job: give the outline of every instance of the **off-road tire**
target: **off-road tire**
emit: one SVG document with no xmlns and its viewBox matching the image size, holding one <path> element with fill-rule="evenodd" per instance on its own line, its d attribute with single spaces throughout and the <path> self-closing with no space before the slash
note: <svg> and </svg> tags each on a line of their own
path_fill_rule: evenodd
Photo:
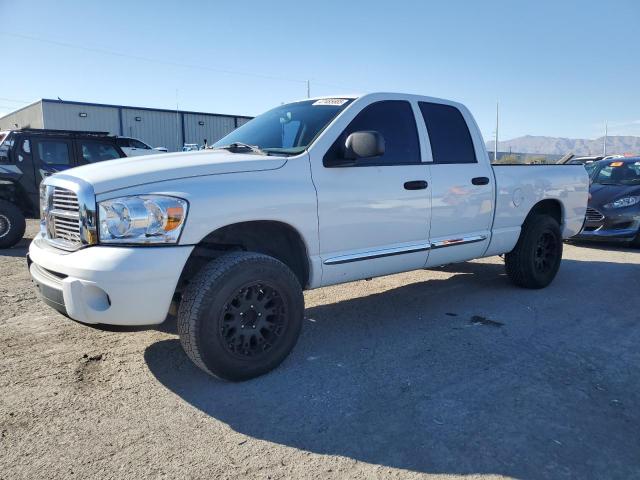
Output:
<svg viewBox="0 0 640 480">
<path fill-rule="evenodd" d="M 560 228 L 557 221 L 550 216 L 537 214 L 528 218 L 523 226 L 519 239 L 514 249 L 505 255 L 505 266 L 508 277 L 515 285 L 526 288 L 535 289 L 543 288 L 549 285 L 555 277 L 559 268 L 562 257 L 563 243 Z M 554 252 L 552 257 L 545 252 Z"/>
<path fill-rule="evenodd" d="M 181 344 L 189 357 L 199 368 L 218 378 L 230 381 L 242 381 L 262 375 L 277 367 L 288 355 L 298 339 L 303 322 L 304 302 L 301 286 L 296 276 L 285 264 L 270 256 L 251 252 L 233 252 L 224 254 L 205 265 L 191 280 L 183 293 L 177 316 L 177 326 Z M 278 301 L 276 306 L 271 305 L 271 311 L 278 311 L 277 315 L 266 314 L 258 319 L 256 311 L 266 312 L 268 301 L 263 298 L 257 300 L 255 310 L 245 302 L 249 289 L 253 289 L 251 295 L 258 298 L 263 290 Z M 264 339 L 263 332 L 268 335 L 273 332 L 266 330 L 265 320 L 278 317 L 281 334 L 270 337 L 275 339 L 271 345 Z M 247 330 L 239 330 L 239 310 L 246 308 L 244 320 L 251 316 L 256 320 L 252 325 L 247 324 Z M 232 330 L 235 336 L 234 342 L 227 340 Z M 254 357 L 248 356 L 249 348 L 257 352 Z M 249 342 L 243 335 L 254 335 Z M 243 350 L 246 341 L 247 349 Z"/>
<path fill-rule="evenodd" d="M 0 249 L 9 248 L 17 244 L 23 237 L 26 226 L 26 221 L 24 215 L 17 206 L 5 200 L 0 200 Z"/>
</svg>

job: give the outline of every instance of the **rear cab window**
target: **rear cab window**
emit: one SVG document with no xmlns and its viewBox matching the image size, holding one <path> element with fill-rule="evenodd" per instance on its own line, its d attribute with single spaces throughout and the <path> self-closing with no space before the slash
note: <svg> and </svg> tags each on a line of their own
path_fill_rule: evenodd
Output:
<svg viewBox="0 0 640 480">
<path fill-rule="evenodd" d="M 430 141 L 434 164 L 444 164 L 477 163 L 473 141 L 467 124 L 460 110 L 453 106 L 449 105 L 427 102 L 419 102 L 419 107 L 426 125 Z"/>
</svg>

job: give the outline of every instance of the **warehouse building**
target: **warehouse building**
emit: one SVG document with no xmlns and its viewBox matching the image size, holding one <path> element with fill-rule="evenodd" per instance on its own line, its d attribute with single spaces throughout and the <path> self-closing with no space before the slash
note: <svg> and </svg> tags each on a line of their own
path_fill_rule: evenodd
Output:
<svg viewBox="0 0 640 480">
<path fill-rule="evenodd" d="M 60 100 L 42 99 L 0 118 L 0 130 L 23 128 L 38 128 L 108 132 L 114 135 L 138 138 L 152 147 L 164 147 L 171 151 L 179 151 L 185 143 L 202 145 L 206 139 L 210 145 L 241 125 L 249 121 L 252 117 L 185 111 L 90 103 Z"/>
</svg>

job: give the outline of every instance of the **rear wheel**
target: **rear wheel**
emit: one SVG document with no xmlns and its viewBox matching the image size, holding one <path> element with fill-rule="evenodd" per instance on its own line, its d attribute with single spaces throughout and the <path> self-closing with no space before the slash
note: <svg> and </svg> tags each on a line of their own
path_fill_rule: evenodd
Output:
<svg viewBox="0 0 640 480">
<path fill-rule="evenodd" d="M 525 222 L 519 239 L 514 249 L 505 256 L 505 265 L 507 274 L 513 283 L 521 287 L 535 289 L 544 288 L 552 282 L 558 271 L 562 257 L 563 244 L 559 225 L 555 219 L 546 215 L 534 215 Z"/>
<path fill-rule="evenodd" d="M 0 200 L 0 248 L 10 248 L 19 242 L 22 238 L 24 234 L 26 226 L 26 221 L 24 215 L 17 206 L 5 200 Z"/>
<path fill-rule="evenodd" d="M 286 357 L 295 345 L 301 329 L 304 311 L 304 301 L 300 284 L 291 270 L 277 259 L 262 254 L 247 252 L 234 252 L 222 256 L 210 262 L 197 273 L 185 291 L 178 312 L 178 328 L 181 344 L 192 361 L 203 370 L 219 378 L 232 381 L 246 380 L 263 374 L 277 367 Z"/>
</svg>

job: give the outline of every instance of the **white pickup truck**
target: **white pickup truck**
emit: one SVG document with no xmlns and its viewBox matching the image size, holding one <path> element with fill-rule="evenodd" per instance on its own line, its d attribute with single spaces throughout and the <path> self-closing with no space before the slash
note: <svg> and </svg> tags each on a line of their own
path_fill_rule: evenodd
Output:
<svg viewBox="0 0 640 480">
<path fill-rule="evenodd" d="M 263 374 L 280 364 L 296 343 L 303 322 L 304 306 L 302 290 L 505 253 L 506 272 L 515 285 L 530 288 L 546 287 L 553 279 L 561 262 L 563 239 L 577 234 L 583 225 L 588 195 L 588 175 L 581 165 L 519 166 L 491 166 L 479 129 L 469 111 L 460 103 L 415 95 L 376 93 L 356 97 L 318 98 L 277 106 L 229 134 L 208 150 L 115 160 L 76 168 L 47 178 L 41 187 L 42 230 L 30 245 L 28 259 L 31 275 L 44 301 L 73 319 L 90 324 L 143 325 L 160 324 L 176 306 L 179 337 L 188 356 L 204 371 L 226 380 L 243 380 Z"/>
</svg>

